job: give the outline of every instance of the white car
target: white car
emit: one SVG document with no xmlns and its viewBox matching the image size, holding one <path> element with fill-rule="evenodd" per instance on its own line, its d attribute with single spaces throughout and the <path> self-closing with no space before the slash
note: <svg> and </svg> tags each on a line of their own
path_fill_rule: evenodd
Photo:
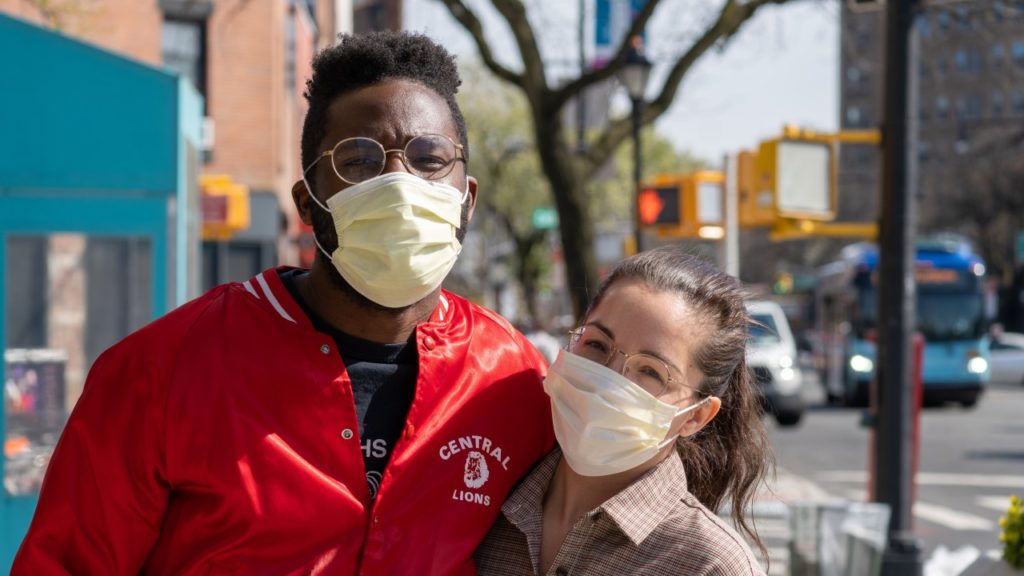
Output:
<svg viewBox="0 0 1024 576">
<path fill-rule="evenodd" d="M 761 389 L 765 409 L 772 414 L 781 426 L 792 426 L 798 424 L 804 412 L 804 402 L 802 397 L 803 377 L 797 362 L 797 345 L 781 305 L 770 301 L 752 301 L 747 303 L 747 309 L 754 323 L 750 328 L 747 355 L 747 362 Z"/>
<path fill-rule="evenodd" d="M 1024 334 L 1012 333 L 1003 333 L 999 338 L 991 342 L 989 363 L 990 375 L 990 382 L 1004 384 L 1024 384 Z"/>
</svg>

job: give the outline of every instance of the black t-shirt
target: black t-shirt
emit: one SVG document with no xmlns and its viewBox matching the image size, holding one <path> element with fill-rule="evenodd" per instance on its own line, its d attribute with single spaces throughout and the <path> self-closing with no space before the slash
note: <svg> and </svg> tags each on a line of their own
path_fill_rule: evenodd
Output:
<svg viewBox="0 0 1024 576">
<path fill-rule="evenodd" d="M 414 341 L 392 344 L 375 343 L 336 330 L 313 312 L 300 296 L 295 286 L 295 278 L 306 272 L 299 270 L 289 270 L 280 274 L 281 280 L 317 330 L 331 336 L 340 352 L 350 378 L 371 499 L 375 498 L 383 473 L 394 447 L 404 427 L 406 416 L 414 395 L 418 366 L 417 350 Z"/>
</svg>

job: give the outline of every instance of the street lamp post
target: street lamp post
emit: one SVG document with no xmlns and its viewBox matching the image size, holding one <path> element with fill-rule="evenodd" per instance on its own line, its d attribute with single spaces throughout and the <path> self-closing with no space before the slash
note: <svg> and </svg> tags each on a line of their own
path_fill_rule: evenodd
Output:
<svg viewBox="0 0 1024 576">
<path fill-rule="evenodd" d="M 642 112 L 646 88 L 652 64 L 643 54 L 642 37 L 634 36 L 630 41 L 630 48 L 627 53 L 624 65 L 619 74 L 619 80 L 626 88 L 632 102 L 632 127 L 634 146 L 634 173 L 633 182 L 634 186 L 632 208 L 631 213 L 634 226 L 635 242 L 635 249 L 638 254 L 642 249 L 642 234 L 638 211 L 638 197 L 642 176 L 642 159 L 640 130 L 642 122 Z"/>
</svg>

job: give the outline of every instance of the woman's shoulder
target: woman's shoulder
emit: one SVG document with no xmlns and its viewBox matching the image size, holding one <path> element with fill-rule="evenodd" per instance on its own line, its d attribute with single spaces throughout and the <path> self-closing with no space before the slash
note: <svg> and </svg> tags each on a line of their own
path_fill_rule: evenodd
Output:
<svg viewBox="0 0 1024 576">
<path fill-rule="evenodd" d="M 671 547 L 689 556 L 699 565 L 709 567 L 703 574 L 762 575 L 764 571 L 749 545 L 727 521 L 705 507 L 691 493 L 686 493 L 679 500 L 676 505 L 651 535 L 651 545 Z"/>
</svg>

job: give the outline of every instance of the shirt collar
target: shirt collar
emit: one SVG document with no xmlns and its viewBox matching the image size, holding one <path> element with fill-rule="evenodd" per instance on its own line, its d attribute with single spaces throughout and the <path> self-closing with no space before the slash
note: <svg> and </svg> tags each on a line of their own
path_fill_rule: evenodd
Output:
<svg viewBox="0 0 1024 576">
<path fill-rule="evenodd" d="M 639 545 L 654 531 L 675 508 L 687 491 L 687 484 L 684 465 L 677 451 L 673 450 L 671 454 L 629 486 L 605 502 L 601 507 L 620 529 L 634 544 Z"/>
<path fill-rule="evenodd" d="M 639 545 L 653 532 L 672 511 L 687 491 L 687 482 L 683 463 L 677 451 L 673 450 L 669 456 L 626 488 L 605 502 L 594 511 L 603 511 L 634 544 Z M 540 534 L 541 530 L 543 500 L 561 456 L 561 451 L 557 447 L 543 458 L 523 480 L 502 506 L 502 512 L 508 520 L 525 534 Z"/>
</svg>

